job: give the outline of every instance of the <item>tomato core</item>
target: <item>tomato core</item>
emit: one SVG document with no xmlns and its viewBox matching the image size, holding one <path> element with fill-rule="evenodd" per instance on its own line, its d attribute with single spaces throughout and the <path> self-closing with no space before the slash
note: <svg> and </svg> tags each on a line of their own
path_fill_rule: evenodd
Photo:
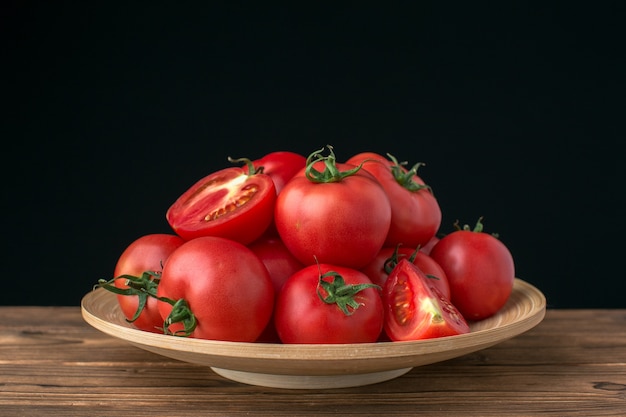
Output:
<svg viewBox="0 0 626 417">
<path fill-rule="evenodd" d="M 222 206 L 206 215 L 204 220 L 208 222 L 215 220 L 233 211 L 249 202 L 259 190 L 258 186 L 251 184 L 241 189 L 240 192 L 233 196 L 229 193 L 222 200 Z"/>
</svg>

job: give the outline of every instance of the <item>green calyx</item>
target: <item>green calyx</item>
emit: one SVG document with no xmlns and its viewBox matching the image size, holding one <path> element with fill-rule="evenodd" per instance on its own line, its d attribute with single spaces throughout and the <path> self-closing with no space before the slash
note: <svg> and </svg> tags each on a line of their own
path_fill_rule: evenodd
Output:
<svg viewBox="0 0 626 417">
<path fill-rule="evenodd" d="M 136 321 L 145 307 L 148 297 L 157 297 L 156 293 L 158 284 L 160 279 L 160 274 L 152 271 L 144 271 L 140 277 L 129 275 L 122 275 L 108 281 L 103 279 L 99 280 L 95 287 L 100 287 L 116 294 L 127 296 L 138 296 L 138 304 L 137 309 L 131 319 L 126 320 L 131 323 Z M 125 285 L 129 288 L 119 288 L 114 285 L 114 282 L 119 279 L 125 279 Z"/>
<path fill-rule="evenodd" d="M 400 244 L 397 244 L 395 250 L 391 257 L 385 260 L 383 267 L 384 271 L 389 275 L 398 264 L 399 262 L 405 255 L 399 253 Z M 408 258 L 407 258 L 409 262 L 414 263 L 420 248 L 419 244 Z M 430 279 L 440 280 L 440 278 L 431 274 L 424 274 Z"/>
<path fill-rule="evenodd" d="M 394 156 L 388 153 L 387 155 L 393 163 L 391 167 L 391 171 L 397 183 L 406 189 L 412 192 L 416 192 L 425 189 L 432 193 L 431 187 L 427 185 L 417 183 L 412 179 L 417 173 L 418 168 L 426 164 L 420 162 L 415 164 L 412 168 L 407 171 L 403 167 L 408 163 L 406 162 L 399 163 Z"/>
<path fill-rule="evenodd" d="M 479 217 L 473 229 L 467 224 L 463 225 L 463 227 L 460 226 L 458 220 L 455 221 L 454 226 L 457 232 L 458 231 L 469 231 L 478 233 L 482 233 L 484 228 L 483 225 L 482 221 L 484 216 L 480 216 L 482 217 Z M 499 238 L 499 234 L 497 233 L 491 233 L 491 237 L 492 236 L 496 238 Z"/>
<path fill-rule="evenodd" d="M 361 291 L 367 288 L 374 288 L 381 289 L 378 285 L 365 283 L 366 284 L 346 284 L 344 279 L 338 272 L 331 271 L 320 275 L 318 284 L 317 293 L 321 300 L 327 304 L 336 304 L 343 313 L 348 316 L 353 314 L 362 304 L 355 300 L 355 296 Z M 332 281 L 325 281 L 327 277 L 332 277 Z M 325 295 L 321 293 L 320 287 L 324 290 Z"/>
<path fill-rule="evenodd" d="M 325 183 L 340 182 L 345 178 L 356 174 L 361 169 L 362 164 L 352 169 L 344 171 L 339 170 L 336 164 L 336 158 L 332 146 L 327 145 L 329 152 L 329 156 L 323 156 L 321 153 L 325 150 L 323 148 L 310 154 L 307 159 L 305 173 L 306 178 L 315 183 Z M 320 171 L 314 168 L 314 164 L 323 160 L 325 167 L 324 171 Z"/>
</svg>

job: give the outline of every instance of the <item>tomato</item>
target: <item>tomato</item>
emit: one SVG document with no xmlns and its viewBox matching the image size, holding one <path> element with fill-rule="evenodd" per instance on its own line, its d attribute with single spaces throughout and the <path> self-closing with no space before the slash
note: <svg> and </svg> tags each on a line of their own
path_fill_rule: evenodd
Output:
<svg viewBox="0 0 626 417">
<path fill-rule="evenodd" d="M 391 206 L 391 220 L 389 230 L 384 245 L 391 247 L 401 244 L 411 247 L 426 244 L 436 233 L 440 226 L 442 215 L 439 205 L 431 190 L 417 174 L 417 169 L 423 164 L 418 163 L 408 170 L 393 157 L 389 160 L 379 154 L 371 152 L 363 152 L 350 157 L 346 162 L 355 165 L 363 164 L 363 168 L 372 174 L 378 180 L 388 196 Z"/>
<path fill-rule="evenodd" d="M 214 236 L 223 237 L 246 244 L 250 243 L 262 235 L 271 223 L 276 197 L 276 191 L 272 178 L 268 175 L 256 172 L 254 168 L 250 169 L 251 161 L 246 170 L 240 167 L 230 167 L 212 173 L 198 181 L 186 191 L 171 205 L 166 214 L 167 221 L 175 232 L 186 240 L 204 236 Z"/>
<path fill-rule="evenodd" d="M 383 288 L 383 300 L 385 311 L 384 329 L 387 336 L 393 341 L 406 341 L 451 336 L 470 332 L 469 326 L 463 316 L 437 288 L 428 283 L 429 278 L 416 266 L 406 258 L 402 258 L 389 276 Z"/>
<path fill-rule="evenodd" d="M 306 158 L 302 155 L 294 152 L 286 151 L 271 152 L 256 160 L 252 161 L 254 168 L 271 177 L 275 186 L 277 195 L 281 192 L 285 184 L 299 171 L 305 167 L 306 163 Z M 248 167 L 244 167 L 244 170 L 248 171 Z"/>
<path fill-rule="evenodd" d="M 451 292 L 451 301 L 464 316 L 468 320 L 480 320 L 493 315 L 503 307 L 512 292 L 515 274 L 513 257 L 507 247 L 495 236 L 482 232 L 482 224 L 480 218 L 474 230 L 470 230 L 468 226 L 453 232 L 440 239 L 431 251 L 431 256 L 446 272 Z"/>
<path fill-rule="evenodd" d="M 156 291 L 163 265 L 173 251 L 183 244 L 184 240 L 178 236 L 169 234 L 150 234 L 141 237 L 132 242 L 122 253 L 118 259 L 114 271 L 114 279 L 109 281 L 100 280 L 98 285 L 117 294 L 117 300 L 126 319 L 139 329 L 152 332 L 161 332 L 163 327 L 163 321 L 157 306 Z"/>
<path fill-rule="evenodd" d="M 285 186 L 277 198 L 274 219 L 278 233 L 286 246 L 301 263 L 310 265 L 316 262 L 335 264 L 359 269 L 370 262 L 382 247 L 388 231 L 391 218 L 391 210 L 387 196 L 382 188 L 370 174 L 350 165 L 337 163 L 331 148 L 330 156 L 322 157 L 316 151 L 307 159 L 307 167 L 294 176 Z"/>
<path fill-rule="evenodd" d="M 284 244 L 280 238 L 271 234 L 266 234 L 248 246 L 260 259 L 264 264 L 268 270 L 276 293 L 280 291 L 284 283 L 291 275 L 304 267 L 304 265 L 294 257 Z"/>
<path fill-rule="evenodd" d="M 274 291 L 269 273 L 261 260 L 250 249 L 238 242 L 228 239 L 210 236 L 197 238 L 186 242 L 171 254 L 163 270 L 157 292 L 158 298 L 171 300 L 172 303 L 159 301 L 158 306 L 162 317 L 166 323 L 167 333 L 187 335 L 197 338 L 228 341 L 251 342 L 255 341 L 269 322 L 274 304 Z"/>
<path fill-rule="evenodd" d="M 277 298 L 274 319 L 277 332 L 283 343 L 300 343 L 323 344 L 375 342 L 382 331 L 384 315 L 381 298 L 378 291 L 365 274 L 354 269 L 336 265 L 320 264 L 307 266 L 290 277 L 285 283 Z"/>
<path fill-rule="evenodd" d="M 256 254 L 266 267 L 270 275 L 276 297 L 289 277 L 304 267 L 304 265 L 296 259 L 286 247 L 279 237 L 267 233 L 248 247 Z M 264 331 L 257 341 L 266 342 L 280 342 L 279 338 L 274 326 L 272 318 Z"/>
<path fill-rule="evenodd" d="M 421 251 L 415 252 L 415 250 L 405 247 L 389 248 L 391 247 L 385 247 L 381 249 L 372 262 L 361 269 L 370 279 L 374 283 L 382 287 L 393 269 L 401 259 L 406 258 L 413 262 L 428 278 L 429 284 L 438 288 L 442 295 L 449 299 L 451 295 L 447 277 L 445 272 L 437 262 L 428 255 Z"/>
</svg>

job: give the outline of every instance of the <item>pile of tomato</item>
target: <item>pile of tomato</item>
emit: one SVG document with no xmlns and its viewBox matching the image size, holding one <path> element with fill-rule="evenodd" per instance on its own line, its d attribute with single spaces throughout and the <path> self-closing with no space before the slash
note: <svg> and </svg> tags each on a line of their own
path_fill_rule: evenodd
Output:
<svg viewBox="0 0 626 417">
<path fill-rule="evenodd" d="M 344 161 L 337 161 L 331 145 L 305 156 L 289 151 L 272 152 L 256 160 L 228 158 L 235 165 L 211 173 L 184 191 L 165 213 L 172 234 L 150 234 L 133 241 L 119 257 L 112 280 L 100 280 L 97 285 L 115 293 L 126 319 L 141 330 L 213 340 L 313 344 L 416 340 L 469 333 L 469 323 L 495 315 L 505 304 L 514 286 L 514 263 L 509 249 L 494 235 L 483 232 L 480 218 L 474 228 L 458 226 L 445 236 L 438 235 L 443 214 L 431 189 L 417 174 L 419 163 L 410 167 L 393 156 L 368 152 L 358 153 Z"/>
</svg>

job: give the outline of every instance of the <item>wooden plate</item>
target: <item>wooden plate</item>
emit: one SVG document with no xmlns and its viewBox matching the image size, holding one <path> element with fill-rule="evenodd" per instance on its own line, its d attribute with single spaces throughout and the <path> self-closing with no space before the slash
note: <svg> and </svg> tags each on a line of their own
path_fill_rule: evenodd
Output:
<svg viewBox="0 0 626 417">
<path fill-rule="evenodd" d="M 367 385 L 393 379 L 409 371 L 414 367 L 447 360 L 489 347 L 529 330 L 541 322 L 545 316 L 546 301 L 544 296 L 537 288 L 517 278 L 513 292 L 506 305 L 495 316 L 471 324 L 471 333 L 441 338 L 407 342 L 388 342 L 355 344 L 321 345 L 252 343 L 230 342 L 185 338 L 142 331 L 127 323 L 118 305 L 116 295 L 103 289 L 97 289 L 85 295 L 82 300 L 81 309 L 84 320 L 96 329 L 154 353 L 179 360 L 210 367 L 216 373 L 226 378 L 247 384 L 279 388 L 302 389 L 337 388 Z"/>
</svg>

